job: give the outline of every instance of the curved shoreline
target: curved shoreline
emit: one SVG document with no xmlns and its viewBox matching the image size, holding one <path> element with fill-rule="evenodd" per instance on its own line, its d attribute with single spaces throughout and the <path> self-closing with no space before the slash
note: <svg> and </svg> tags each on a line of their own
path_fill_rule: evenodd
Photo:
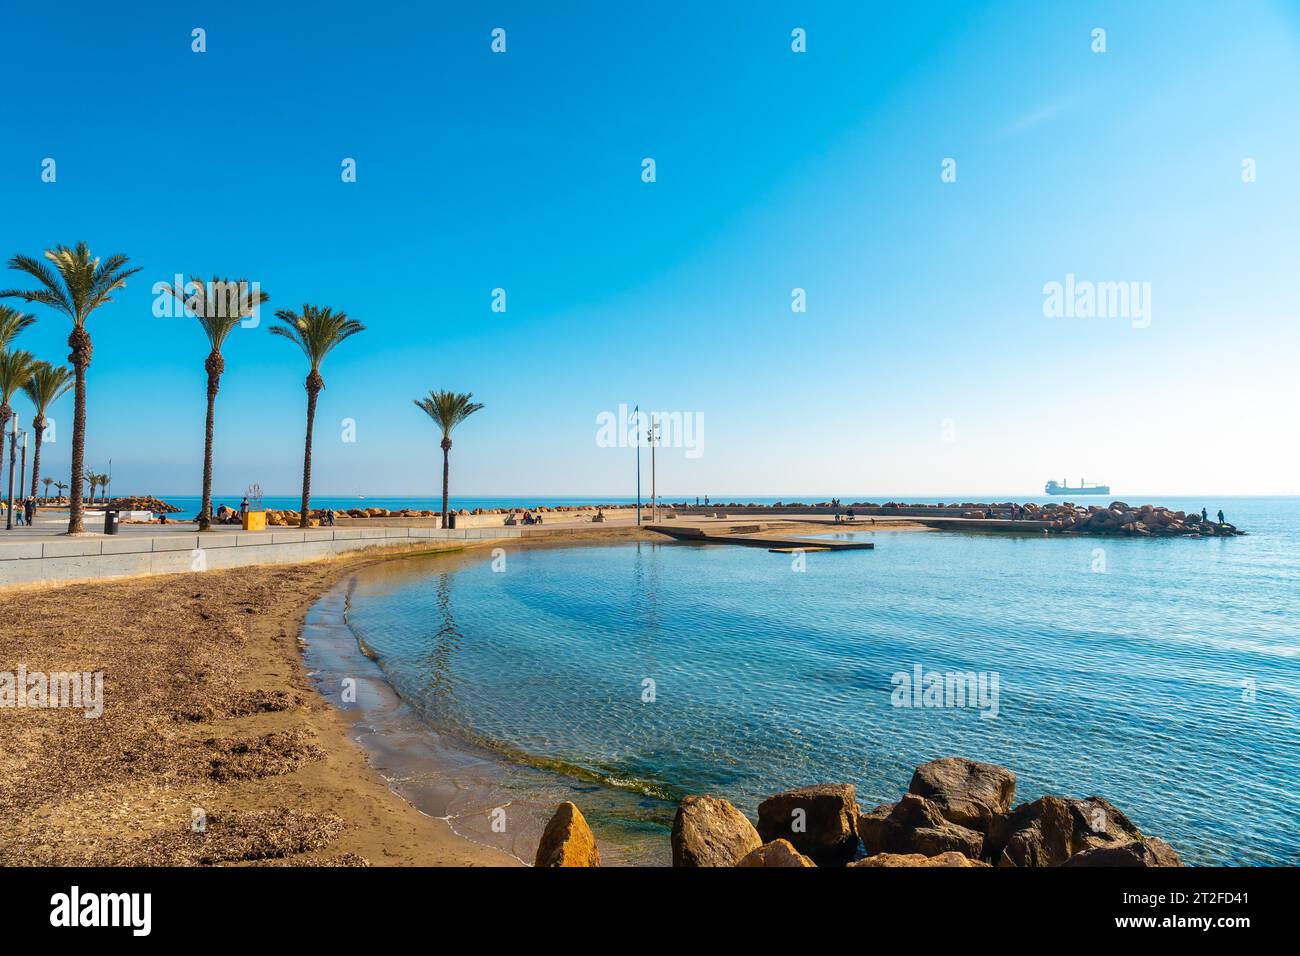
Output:
<svg viewBox="0 0 1300 956">
<path fill-rule="evenodd" d="M 602 807 L 618 816 L 627 801 L 649 799 L 663 804 L 665 831 L 677 801 L 613 783 L 584 768 L 557 768 L 523 753 L 504 752 L 432 726 L 399 693 L 386 674 L 378 655 L 366 644 L 364 635 L 347 619 L 346 611 L 359 576 L 390 562 L 374 560 L 350 570 L 321 592 L 310 608 L 301 629 L 304 663 L 318 694 L 349 723 L 349 737 L 364 754 L 372 771 L 396 797 L 423 816 L 443 822 L 454 835 L 474 846 L 506 855 L 528 866 L 556 804 L 581 795 L 599 820 Z M 529 550 L 647 541 L 663 547 L 672 544 L 653 535 L 614 535 L 601 531 L 579 541 L 539 539 L 527 543 Z M 667 851 L 649 858 L 610 839 L 606 856 L 606 865 L 668 865 Z M 356 703 L 342 703 L 332 688 L 346 675 L 357 680 Z M 444 557 L 447 562 L 471 560 L 481 546 Z M 500 830 L 493 828 L 492 813 L 497 813 Z M 501 542 L 485 541 L 488 548 Z"/>
<path fill-rule="evenodd" d="M 422 816 L 445 824 L 454 836 L 484 850 L 504 853 L 524 866 L 527 862 L 509 845 L 494 845 L 475 838 L 468 827 L 457 828 L 457 820 L 473 810 L 452 808 L 447 799 L 441 807 L 426 807 L 411 786 L 414 772 L 431 764 L 445 770 L 457 764 L 441 736 L 422 722 L 387 679 L 373 651 L 369 651 L 360 635 L 351 629 L 346 620 L 348 599 L 355 582 L 351 572 L 325 590 L 313 603 L 303 623 L 300 640 L 307 673 L 320 697 L 347 721 L 349 739 L 363 752 L 371 772 L 398 798 Z M 343 680 L 355 681 L 356 703 L 343 703 L 337 688 Z M 402 747 L 383 746 L 389 740 L 402 740 Z"/>
</svg>

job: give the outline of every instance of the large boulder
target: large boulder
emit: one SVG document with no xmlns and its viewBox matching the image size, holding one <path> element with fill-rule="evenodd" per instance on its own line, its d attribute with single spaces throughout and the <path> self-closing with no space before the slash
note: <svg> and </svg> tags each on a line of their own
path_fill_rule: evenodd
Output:
<svg viewBox="0 0 1300 956">
<path fill-rule="evenodd" d="M 950 851 L 934 856 L 927 856 L 920 854 L 907 854 L 881 853 L 849 864 L 850 867 L 882 867 L 886 868 L 907 867 L 988 867 L 988 864 L 978 860 L 973 860 L 960 853 Z"/>
<path fill-rule="evenodd" d="M 786 839 L 778 839 L 772 842 L 757 848 L 745 856 L 737 865 L 743 867 L 795 867 L 804 868 L 817 866 L 813 860 L 802 854 Z"/>
<path fill-rule="evenodd" d="M 1074 819 L 1073 852 L 1080 853 L 1090 849 L 1122 843 L 1142 837 L 1139 830 L 1120 810 L 1103 798 L 1093 796 L 1082 800 L 1066 800 Z"/>
<path fill-rule="evenodd" d="M 824 784 L 795 789 L 771 796 L 758 806 L 758 831 L 764 843 L 784 838 L 802 853 L 806 854 L 820 865 L 844 864 L 855 855 L 858 844 L 857 824 L 858 812 L 855 787 L 845 784 Z"/>
<path fill-rule="evenodd" d="M 763 845 L 758 832 L 748 819 L 728 801 L 705 796 L 688 796 L 681 801 L 672 827 L 671 840 L 673 867 L 733 867 L 750 853 Z"/>
<path fill-rule="evenodd" d="M 579 809 L 572 802 L 563 802 L 545 828 L 538 847 L 535 862 L 536 867 L 594 867 L 600 865 L 600 858 L 593 834 Z"/>
<path fill-rule="evenodd" d="M 916 769 L 908 788 L 910 793 L 926 798 L 939 808 L 944 817 L 953 823 L 986 834 L 994 817 L 1009 810 L 1014 799 L 1016 780 L 1014 773 L 1002 767 L 958 757 L 947 757 L 925 763 Z"/>
<path fill-rule="evenodd" d="M 857 822 L 859 837 L 865 851 L 869 854 L 884 852 L 884 847 L 888 840 L 886 833 L 890 826 L 890 817 L 897 804 L 880 804 L 869 812 L 860 814 Z"/>
<path fill-rule="evenodd" d="M 1046 796 L 993 819 L 986 848 L 989 855 L 999 866 L 1059 866 L 1072 856 L 1095 848 L 1113 846 L 1141 838 L 1140 832 L 1122 812 L 1103 798 L 1095 796 L 1080 800 Z"/>
<path fill-rule="evenodd" d="M 1067 801 L 1056 796 L 1046 796 L 1022 806 L 994 822 L 990 836 L 990 852 L 999 867 L 1043 867 L 1060 865 L 1069 859 L 1074 850 L 1075 817 Z"/>
<path fill-rule="evenodd" d="M 1093 848 L 1073 856 L 1062 865 L 1068 867 L 1179 867 L 1184 866 L 1177 854 L 1167 843 L 1157 838 L 1145 838 Z"/>
<path fill-rule="evenodd" d="M 947 852 L 957 852 L 975 859 L 982 857 L 985 840 L 983 833 L 953 823 L 944 816 L 937 804 L 914 794 L 907 794 L 897 804 L 881 806 L 859 818 L 858 828 L 866 854 L 873 855 L 879 853 L 938 855 Z"/>
</svg>

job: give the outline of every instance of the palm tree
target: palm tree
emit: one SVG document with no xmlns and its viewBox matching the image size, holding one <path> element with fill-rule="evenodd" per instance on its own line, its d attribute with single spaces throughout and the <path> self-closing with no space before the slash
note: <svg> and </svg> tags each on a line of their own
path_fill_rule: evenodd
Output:
<svg viewBox="0 0 1300 956">
<path fill-rule="evenodd" d="M 45 499 L 48 501 L 50 497 L 49 492 L 51 486 L 54 482 L 54 480 L 48 476 L 41 480 L 45 488 Z M 39 432 L 38 434 L 38 442 L 39 440 Z"/>
<path fill-rule="evenodd" d="M 10 402 L 14 395 L 30 380 L 34 363 L 33 354 L 24 350 L 0 350 L 0 459 L 4 458 L 4 438 L 9 432 L 8 424 L 13 414 Z M 16 453 L 14 445 L 17 436 L 9 435 L 10 459 L 14 458 Z M 14 464 L 11 460 L 9 481 L 11 485 L 14 479 L 13 470 Z"/>
<path fill-rule="evenodd" d="M 35 318 L 29 314 L 19 312 L 7 306 L 0 306 L 0 351 L 7 349 L 12 339 L 19 333 L 35 322 Z M 0 473 L 3 473 L 3 441 L 4 427 L 7 423 L 7 416 L 0 419 Z"/>
<path fill-rule="evenodd" d="M 256 308 L 269 299 L 268 295 L 257 290 L 245 279 L 233 280 L 214 278 L 206 285 L 192 275 L 189 286 L 182 288 L 166 287 L 169 293 L 184 304 L 186 312 L 197 318 L 207 336 L 211 350 L 205 362 L 207 377 L 207 403 L 202 495 L 199 517 L 199 531 L 204 532 L 211 530 L 212 489 L 215 401 L 224 364 L 221 348 L 229 333 L 244 319 L 252 316 Z"/>
<path fill-rule="evenodd" d="M 127 269 L 128 257 L 119 253 L 104 259 L 92 258 L 85 242 L 80 242 L 73 250 L 63 245 L 44 252 L 44 256 L 51 266 L 32 257 L 17 255 L 10 260 L 9 267 L 30 274 L 41 286 L 34 290 L 0 290 L 0 298 L 17 297 L 29 302 L 38 302 L 66 315 L 74 325 L 67 342 L 72 350 L 69 359 L 75 370 L 75 402 L 73 430 L 68 534 L 82 533 L 84 529 L 81 489 L 81 476 L 83 471 L 86 421 L 86 370 L 90 362 L 93 348 L 91 338 L 85 327 L 87 319 L 94 310 L 111 301 L 111 294 L 124 286 L 127 278 L 139 271 L 139 267 Z"/>
<path fill-rule="evenodd" d="M 443 468 L 442 521 L 443 528 L 449 527 L 448 510 L 449 451 L 452 446 L 450 435 L 454 428 L 474 413 L 482 409 L 485 405 L 472 402 L 472 393 L 457 393 L 449 391 L 431 391 L 427 398 L 414 400 L 414 404 L 425 412 L 438 426 L 442 432 L 441 446 L 444 459 Z"/>
<path fill-rule="evenodd" d="M 54 485 L 60 499 L 61 497 L 62 499 L 64 490 L 69 488 L 68 484 L 61 481 L 55 481 Z"/>
<path fill-rule="evenodd" d="M 334 313 L 329 307 L 321 308 L 303 304 L 301 314 L 288 310 L 278 310 L 274 317 L 284 324 L 271 327 L 271 332 L 291 340 L 300 347 L 310 362 L 310 370 L 305 383 L 308 399 L 300 527 L 309 527 L 310 489 L 313 427 L 318 393 L 325 387 L 319 368 L 326 355 L 339 343 L 364 329 L 363 324 L 348 318 L 345 312 Z"/>
<path fill-rule="evenodd" d="M 43 432 L 46 425 L 46 412 L 51 404 L 66 393 L 72 386 L 70 380 L 72 374 L 65 366 L 54 366 L 47 362 L 39 361 L 34 364 L 31 376 L 22 389 L 35 408 L 32 426 L 34 433 L 34 451 L 30 494 L 35 497 L 39 478 Z M 47 494 L 51 479 L 46 478 Z"/>
<path fill-rule="evenodd" d="M 89 503 L 92 505 L 96 504 L 96 489 L 99 488 L 100 492 L 99 498 L 101 504 L 103 501 L 103 495 L 106 490 L 107 476 L 106 474 L 93 471 L 86 471 L 86 479 L 90 488 L 90 498 Z"/>
</svg>

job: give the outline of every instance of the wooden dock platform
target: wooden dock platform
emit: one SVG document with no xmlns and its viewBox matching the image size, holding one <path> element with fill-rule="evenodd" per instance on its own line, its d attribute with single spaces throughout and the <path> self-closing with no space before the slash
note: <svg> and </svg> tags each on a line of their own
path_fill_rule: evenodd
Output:
<svg viewBox="0 0 1300 956">
<path fill-rule="evenodd" d="M 833 551 L 874 550 L 874 542 L 843 541 L 815 538 L 803 538 L 788 536 L 775 537 L 752 533 L 749 527 L 739 529 L 742 533 L 720 531 L 716 532 L 694 527 L 681 526 L 647 525 L 646 529 L 683 541 L 704 544 L 725 544 L 764 548 L 779 553 L 790 553 L 794 551 Z"/>
</svg>

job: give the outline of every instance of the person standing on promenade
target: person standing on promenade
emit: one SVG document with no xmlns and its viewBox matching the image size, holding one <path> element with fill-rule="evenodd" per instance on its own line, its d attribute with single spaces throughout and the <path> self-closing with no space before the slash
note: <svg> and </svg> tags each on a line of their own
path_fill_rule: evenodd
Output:
<svg viewBox="0 0 1300 956">
<path fill-rule="evenodd" d="M 24 500 L 24 515 L 26 524 L 30 527 L 34 524 L 34 519 L 36 511 L 36 502 L 34 497 L 30 496 Z"/>
</svg>

